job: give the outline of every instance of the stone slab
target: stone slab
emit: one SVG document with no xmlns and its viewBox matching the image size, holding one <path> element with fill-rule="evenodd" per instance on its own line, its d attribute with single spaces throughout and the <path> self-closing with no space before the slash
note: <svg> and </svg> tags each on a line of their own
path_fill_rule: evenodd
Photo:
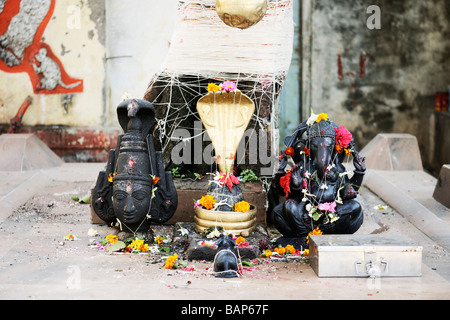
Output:
<svg viewBox="0 0 450 320">
<path fill-rule="evenodd" d="M 450 223 L 447 222 L 450 216 L 450 212 L 446 209 L 441 212 L 442 218 L 435 214 L 435 205 L 433 211 L 430 210 L 431 206 L 422 204 L 419 200 L 415 198 L 417 193 L 413 192 L 414 188 L 414 184 L 405 180 L 405 177 L 410 177 L 413 173 L 416 177 L 416 184 L 419 184 L 430 176 L 422 171 L 406 171 L 402 172 L 398 171 L 368 170 L 363 184 L 398 212 L 416 227 L 429 237 L 444 247 L 450 250 Z M 432 194 L 428 194 L 429 202 Z M 435 202 L 436 206 L 439 203 Z"/>
<path fill-rule="evenodd" d="M 52 150 L 33 134 L 4 134 L 0 136 L 0 171 L 29 171 L 47 168 L 59 167 L 64 163 L 62 159 L 55 154 Z"/>
<path fill-rule="evenodd" d="M 361 150 L 360 154 L 366 158 L 366 166 L 368 169 L 381 170 L 423 170 L 422 162 L 417 140 L 415 136 L 408 134 L 397 134 L 379 134 Z"/>
<path fill-rule="evenodd" d="M 447 208 L 450 208 L 450 165 L 443 165 L 439 174 L 433 195 L 433 198 Z"/>
<path fill-rule="evenodd" d="M 188 248 L 187 255 L 187 259 L 191 261 L 194 260 L 214 261 L 214 258 L 217 252 L 217 247 L 213 246 L 202 245 L 201 243 L 204 241 L 211 241 L 211 239 L 194 239 L 190 244 Z M 253 245 L 250 245 L 246 247 L 237 247 L 238 255 L 241 259 L 246 260 L 251 260 L 259 257 L 259 248 Z"/>
</svg>

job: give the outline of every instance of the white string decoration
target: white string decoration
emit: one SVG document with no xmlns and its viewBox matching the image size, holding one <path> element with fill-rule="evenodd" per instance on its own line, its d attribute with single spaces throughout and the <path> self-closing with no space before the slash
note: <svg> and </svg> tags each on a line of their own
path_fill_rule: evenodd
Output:
<svg viewBox="0 0 450 320">
<path fill-rule="evenodd" d="M 153 103 L 157 112 L 156 116 L 158 125 L 155 134 L 160 144 L 166 164 L 171 148 L 178 143 L 185 143 L 205 133 L 204 129 L 199 133 L 189 137 L 178 137 L 173 135 L 176 129 L 192 130 L 194 121 L 201 121 L 196 109 L 197 100 L 206 94 L 208 83 L 213 82 L 217 85 L 227 80 L 234 81 L 240 91 L 248 96 L 254 101 L 256 110 L 250 123 L 249 128 L 266 130 L 269 134 L 271 148 L 270 152 L 276 157 L 278 150 L 278 98 L 291 62 L 293 47 L 294 24 L 293 19 L 293 0 L 269 0 L 267 13 L 259 23 L 245 30 L 230 27 L 224 24 L 215 11 L 215 0 L 180 0 L 178 5 L 177 20 L 168 56 L 159 73 L 154 76 L 149 85 L 144 98 Z"/>
</svg>

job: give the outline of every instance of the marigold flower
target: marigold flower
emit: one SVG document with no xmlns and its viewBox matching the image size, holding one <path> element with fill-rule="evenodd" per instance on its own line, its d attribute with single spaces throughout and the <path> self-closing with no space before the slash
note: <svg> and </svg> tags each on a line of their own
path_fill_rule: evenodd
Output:
<svg viewBox="0 0 450 320">
<path fill-rule="evenodd" d="M 148 244 L 142 244 L 139 249 L 139 251 L 144 253 L 148 251 L 149 249 L 149 248 Z"/>
<path fill-rule="evenodd" d="M 309 255 L 309 249 L 305 249 L 303 253 L 303 255 Z"/>
<path fill-rule="evenodd" d="M 163 239 L 159 236 L 158 235 L 155 239 L 155 241 L 159 244 L 161 244 L 163 241 Z"/>
<path fill-rule="evenodd" d="M 278 247 L 274 249 L 274 251 L 281 255 L 284 255 L 286 252 L 286 248 L 282 247 Z"/>
<path fill-rule="evenodd" d="M 118 237 L 112 234 L 111 234 L 107 236 L 106 235 L 106 240 L 110 243 L 114 244 L 115 243 L 118 241 Z"/>
<path fill-rule="evenodd" d="M 287 252 L 291 254 L 295 254 L 296 253 L 296 249 L 291 245 L 287 245 L 285 248 Z"/>
<path fill-rule="evenodd" d="M 113 174 L 110 173 L 108 177 L 108 180 L 111 184 L 113 182 L 113 178 L 117 175 L 117 173 L 113 173 Z"/>
<path fill-rule="evenodd" d="M 266 250 L 264 251 L 264 255 L 266 258 L 270 258 L 272 256 L 272 252 L 270 250 Z"/>
<path fill-rule="evenodd" d="M 292 156 L 296 153 L 295 152 L 294 149 L 291 147 L 287 147 L 285 153 L 287 154 L 285 155 Z"/>
<path fill-rule="evenodd" d="M 240 236 L 234 241 L 238 244 L 242 242 L 245 242 L 246 241 L 244 237 Z"/>
<path fill-rule="evenodd" d="M 161 178 L 156 176 L 154 178 L 153 176 L 152 184 L 155 185 L 157 184 L 160 179 L 161 181 Z"/>
<path fill-rule="evenodd" d="M 310 154 L 310 150 L 308 148 L 304 148 L 302 151 L 304 155 L 308 157 Z"/>
<path fill-rule="evenodd" d="M 199 201 L 200 205 L 202 205 L 205 209 L 209 210 L 213 208 L 215 203 L 218 201 L 212 196 L 210 195 L 204 195 Z"/>
<path fill-rule="evenodd" d="M 235 204 L 235 211 L 238 212 L 242 212 L 242 213 L 246 212 L 250 210 L 250 205 L 246 201 L 242 201 Z M 245 242 L 245 239 L 244 240 Z"/>
<path fill-rule="evenodd" d="M 220 90 L 220 86 L 217 85 L 213 83 L 209 83 L 207 88 L 208 92 L 218 92 Z"/>
<path fill-rule="evenodd" d="M 175 263 L 178 258 L 178 255 L 176 254 L 173 256 L 169 256 L 166 260 L 164 268 L 167 269 L 172 269 L 174 267 Z"/>
<path fill-rule="evenodd" d="M 141 247 L 144 243 L 144 240 L 136 239 L 135 240 L 134 239 L 130 245 L 129 245 L 133 250 L 138 251 L 139 251 Z"/>
<path fill-rule="evenodd" d="M 317 117 L 316 122 L 318 123 L 323 120 L 328 120 L 328 114 L 324 113 L 320 113 Z"/>
<path fill-rule="evenodd" d="M 309 236 L 312 235 L 321 235 L 324 233 L 318 228 L 320 227 L 316 227 L 314 230 L 309 233 L 306 239 L 307 239 L 307 243 L 309 244 Z"/>
</svg>

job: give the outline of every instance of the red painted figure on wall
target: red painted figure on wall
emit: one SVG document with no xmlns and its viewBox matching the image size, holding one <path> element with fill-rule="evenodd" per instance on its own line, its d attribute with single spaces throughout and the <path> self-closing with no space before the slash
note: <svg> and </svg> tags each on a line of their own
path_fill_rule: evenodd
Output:
<svg viewBox="0 0 450 320">
<path fill-rule="evenodd" d="M 17 73 L 26 72 L 29 76 L 33 87 L 34 93 L 41 94 L 77 93 L 83 91 L 83 80 L 71 78 L 66 72 L 61 62 L 56 56 L 48 44 L 42 42 L 42 36 L 49 21 L 53 14 L 56 0 L 0 0 L 0 70 L 11 73 Z"/>
</svg>

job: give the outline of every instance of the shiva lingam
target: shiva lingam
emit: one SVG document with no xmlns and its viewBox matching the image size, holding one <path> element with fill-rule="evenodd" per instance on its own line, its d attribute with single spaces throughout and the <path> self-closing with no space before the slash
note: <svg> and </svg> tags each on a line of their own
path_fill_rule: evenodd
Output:
<svg viewBox="0 0 450 320">
<path fill-rule="evenodd" d="M 295 244 L 304 248 L 308 247 L 307 235 L 312 234 L 353 234 L 359 229 L 363 222 L 363 214 L 361 205 L 355 200 L 363 180 L 366 168 L 364 163 L 365 158 L 361 157 L 355 149 L 352 135 L 345 127 L 328 120 L 328 115 L 324 113 L 318 115 L 313 114 L 308 120 L 300 124 L 292 136 L 285 138 L 286 149 L 280 156 L 279 169 L 275 176 L 275 182 L 281 194 L 286 195 L 286 200 L 275 207 L 272 212 L 272 220 L 274 225 L 284 236 L 278 240 L 287 243 Z M 347 156 L 353 156 L 354 171 L 347 171 L 343 163 Z"/>
<path fill-rule="evenodd" d="M 229 26 L 242 29 L 246 29 L 258 23 L 264 16 L 267 10 L 267 0 L 248 0 L 244 1 L 240 0 L 216 0 L 216 11 L 219 17 L 223 22 Z"/>
<path fill-rule="evenodd" d="M 153 105 L 148 101 L 137 99 L 129 99 L 120 103 L 117 109 L 119 123 L 125 133 L 118 136 L 117 148 L 110 150 L 109 157 L 105 171 L 100 171 L 92 197 L 92 206 L 96 214 L 110 225 L 118 221 L 122 231 L 134 233 L 148 233 L 151 223 L 164 223 L 172 217 L 177 207 L 177 195 L 171 172 L 165 170 L 162 160 L 161 151 L 155 151 L 151 130 L 155 123 L 155 111 Z"/>
<path fill-rule="evenodd" d="M 199 203 L 195 208 L 195 227 L 197 232 L 202 233 L 208 228 L 220 226 L 225 230 L 237 235 L 243 232 L 252 232 L 256 225 L 256 207 L 245 202 L 239 181 L 233 174 L 234 163 L 236 150 L 253 115 L 255 108 L 254 102 L 239 90 L 233 82 L 225 81 L 220 87 L 214 84 L 209 84 L 208 93 L 197 102 L 197 110 L 214 147 L 216 156 L 215 160 L 218 165 L 219 171 L 216 175 L 214 180 L 211 180 L 207 192 L 207 196 L 200 199 Z"/>
</svg>

